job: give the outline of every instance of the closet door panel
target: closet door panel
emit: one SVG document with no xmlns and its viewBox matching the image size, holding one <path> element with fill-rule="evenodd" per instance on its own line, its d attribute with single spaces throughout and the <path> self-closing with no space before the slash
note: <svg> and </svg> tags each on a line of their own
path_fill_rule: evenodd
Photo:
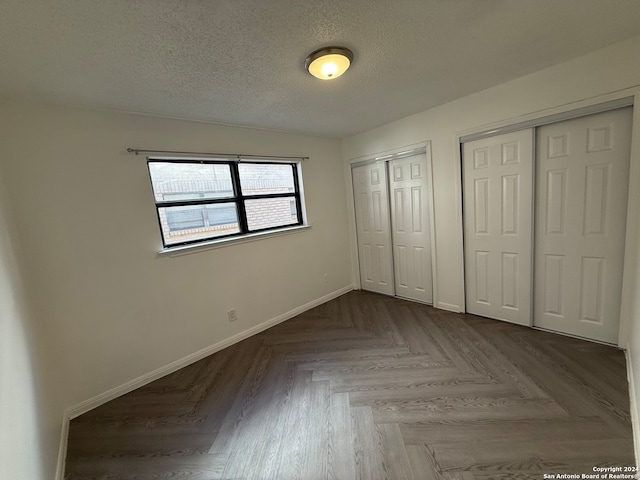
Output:
<svg viewBox="0 0 640 480">
<path fill-rule="evenodd" d="M 625 108 L 540 127 L 537 131 L 537 150 L 536 175 L 537 181 L 535 259 L 536 278 L 534 288 L 534 325 L 544 328 L 611 343 L 617 343 L 618 335 L 626 221 L 632 108 Z"/>
<path fill-rule="evenodd" d="M 395 271 L 395 289 L 398 296 L 428 303 L 433 303 L 432 284 L 431 243 L 429 211 L 429 195 L 427 195 L 427 181 L 426 154 L 420 154 L 389 161 L 390 178 L 392 239 Z"/>
<path fill-rule="evenodd" d="M 360 268 L 360 277 L 362 289 L 390 295 L 394 294 L 393 266 L 389 216 L 389 201 L 388 197 L 386 169 L 384 163 L 377 163 L 353 168 L 352 172 L 358 248 Z"/>
<path fill-rule="evenodd" d="M 533 129 L 520 131 L 465 143 L 463 147 L 465 274 L 467 312 L 524 325 L 531 325 L 532 229 L 533 139 Z"/>
</svg>

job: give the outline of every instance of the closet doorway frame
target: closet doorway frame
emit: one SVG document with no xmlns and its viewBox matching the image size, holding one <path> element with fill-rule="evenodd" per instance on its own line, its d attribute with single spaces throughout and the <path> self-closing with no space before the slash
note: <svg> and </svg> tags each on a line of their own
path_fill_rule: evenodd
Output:
<svg viewBox="0 0 640 480">
<path fill-rule="evenodd" d="M 348 194 L 349 235 L 351 244 L 352 272 L 355 289 L 362 290 L 360 272 L 361 267 L 359 258 L 356 225 L 355 203 L 353 191 L 353 181 L 352 168 L 375 163 L 387 163 L 391 160 L 398 158 L 404 158 L 414 154 L 420 154 L 423 148 L 426 158 L 426 171 L 429 207 L 428 209 L 431 246 L 432 282 L 432 293 L 433 307 L 437 305 L 438 294 L 437 279 L 437 265 L 434 197 L 433 168 L 431 150 L 431 141 L 427 140 L 422 142 L 415 143 L 350 159 L 345 164 L 345 182 Z M 412 301 L 396 295 L 394 281 L 394 297 Z M 387 181 L 387 189 L 390 187 Z"/>
<path fill-rule="evenodd" d="M 475 128 L 456 134 L 456 167 L 459 236 L 462 259 L 460 272 L 462 281 L 461 298 L 461 312 L 467 314 L 465 268 L 464 210 L 463 147 L 464 143 L 472 141 L 530 128 L 535 128 L 626 107 L 633 107 L 630 162 L 629 188 L 627 199 L 627 215 L 625 239 L 625 259 L 629 252 L 630 244 L 629 239 L 630 231 L 629 226 L 630 214 L 633 210 L 632 201 L 634 197 L 632 189 L 633 169 L 634 140 L 640 113 L 635 107 L 636 95 L 640 100 L 640 89 L 635 88 L 600 97 L 518 117 Z M 629 300 L 625 295 L 628 274 L 626 261 L 623 270 L 623 281 L 621 289 L 621 309 L 617 346 L 625 348 L 622 342 L 630 328 L 629 321 L 624 315 L 626 304 Z M 533 325 L 533 315 L 531 315 L 528 327 L 539 329 Z M 563 335 L 572 336 L 572 335 L 556 332 Z M 535 163 L 535 150 L 533 159 Z M 531 293 L 533 301 L 533 289 Z"/>
</svg>

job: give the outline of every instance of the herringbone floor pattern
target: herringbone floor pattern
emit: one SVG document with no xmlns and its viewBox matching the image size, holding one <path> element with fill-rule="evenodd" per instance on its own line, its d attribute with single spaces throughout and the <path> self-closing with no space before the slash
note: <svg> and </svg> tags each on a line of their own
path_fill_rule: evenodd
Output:
<svg viewBox="0 0 640 480">
<path fill-rule="evenodd" d="M 593 465 L 621 466 L 634 464 L 624 355 L 614 348 L 472 316 L 446 312 L 415 303 L 364 292 L 351 292 L 95 409 L 71 422 L 66 473 L 67 480 L 106 479 L 272 479 L 276 480 L 479 479 L 542 479 L 544 473 L 592 473 Z"/>
</svg>

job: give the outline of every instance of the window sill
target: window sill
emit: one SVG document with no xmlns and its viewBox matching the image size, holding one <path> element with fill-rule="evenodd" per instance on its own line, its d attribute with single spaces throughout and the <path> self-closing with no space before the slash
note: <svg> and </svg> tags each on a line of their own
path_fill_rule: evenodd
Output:
<svg viewBox="0 0 640 480">
<path fill-rule="evenodd" d="M 173 247 L 168 247 L 158 252 L 158 256 L 167 256 L 171 257 L 185 255 L 195 253 L 200 251 L 213 249 L 260 240 L 267 238 L 280 236 L 298 233 L 307 229 L 311 228 L 311 225 L 300 225 L 271 231 L 248 234 L 241 237 L 226 238 L 217 240 L 212 240 L 196 244 Z"/>
</svg>

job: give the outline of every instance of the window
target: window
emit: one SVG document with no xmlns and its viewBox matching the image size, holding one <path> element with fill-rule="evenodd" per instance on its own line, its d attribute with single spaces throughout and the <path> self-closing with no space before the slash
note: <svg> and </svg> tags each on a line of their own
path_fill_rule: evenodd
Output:
<svg viewBox="0 0 640 480">
<path fill-rule="evenodd" d="M 201 243 L 220 238 L 244 236 L 253 233 L 279 229 L 303 224 L 303 218 L 299 162 L 281 162 L 190 159 L 160 159 L 148 158 L 148 165 L 164 248 Z"/>
</svg>

